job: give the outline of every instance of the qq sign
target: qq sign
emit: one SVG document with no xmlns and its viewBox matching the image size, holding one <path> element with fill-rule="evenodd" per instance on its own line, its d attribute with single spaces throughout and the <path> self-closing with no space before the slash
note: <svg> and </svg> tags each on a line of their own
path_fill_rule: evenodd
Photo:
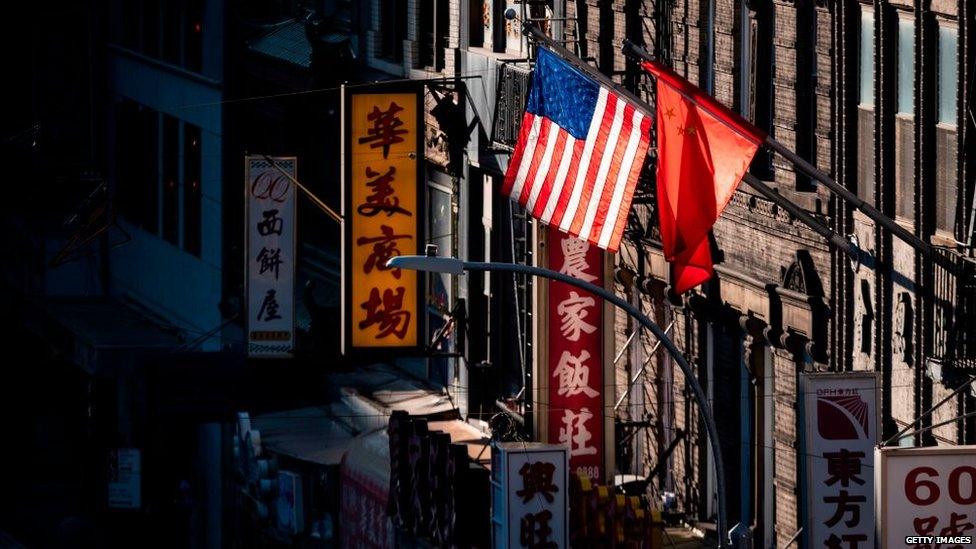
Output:
<svg viewBox="0 0 976 549">
<path fill-rule="evenodd" d="M 878 533 L 882 547 L 898 547 L 906 545 L 910 547 L 961 547 L 972 543 L 976 532 L 976 446 L 957 446 L 952 447 L 904 448 L 884 448 L 876 450 L 877 477 L 879 512 Z"/>
</svg>

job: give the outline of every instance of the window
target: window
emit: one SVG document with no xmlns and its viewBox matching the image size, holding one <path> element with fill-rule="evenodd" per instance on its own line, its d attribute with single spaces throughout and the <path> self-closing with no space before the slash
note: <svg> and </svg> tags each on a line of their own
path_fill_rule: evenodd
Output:
<svg viewBox="0 0 976 549">
<path fill-rule="evenodd" d="M 163 197 L 162 236 L 168 241 L 175 245 L 179 246 L 179 121 L 175 118 L 168 115 L 163 115 L 162 160 L 163 164 L 162 175 L 163 188 L 162 192 Z"/>
<path fill-rule="evenodd" d="M 427 196 L 428 220 L 428 243 L 436 245 L 441 255 L 450 256 L 457 255 L 454 246 L 454 234 L 452 197 L 451 188 L 431 181 L 428 185 Z M 427 315 L 427 330 L 432 334 L 444 328 L 445 322 L 454 307 L 454 276 L 432 273 L 428 276 Z M 446 358 L 436 358 L 431 360 L 430 369 L 431 378 L 437 383 L 448 385 L 455 378 L 451 369 L 452 364 Z M 452 353 L 451 338 L 446 338 L 435 350 L 444 353 Z M 444 183 L 451 183 L 445 180 L 440 172 L 435 172 L 430 175 Z"/>
<path fill-rule="evenodd" d="M 164 62 L 198 72 L 202 70 L 203 0 L 118 0 L 116 4 L 119 15 L 114 24 L 117 28 L 113 29 L 113 38 L 118 44 L 153 58 L 158 58 Z"/>
<path fill-rule="evenodd" d="M 774 65 L 773 28 L 772 9 L 763 9 L 758 11 L 751 27 L 748 45 L 751 59 L 749 75 L 751 107 L 747 114 L 760 129 L 772 134 L 773 106 L 773 83 Z M 759 148 L 749 170 L 760 179 L 769 180 L 773 179 L 772 155 L 764 148 Z"/>
<path fill-rule="evenodd" d="M 116 159 L 115 188 L 120 214 L 132 224 L 154 233 L 158 230 L 158 142 L 158 113 L 127 99 L 116 104 Z"/>
<path fill-rule="evenodd" d="M 444 69 L 445 61 L 445 48 L 448 40 L 449 8 L 447 0 L 419 0 L 420 10 L 419 33 L 420 45 L 420 67 L 440 71 Z"/>
<path fill-rule="evenodd" d="M 203 11 L 203 0 L 187 0 L 186 8 L 184 12 L 184 41 L 183 66 L 188 69 L 195 72 L 201 72 L 203 68 L 202 55 Z"/>
<path fill-rule="evenodd" d="M 121 1 L 118 13 L 118 19 L 116 23 L 116 33 L 114 37 L 121 45 L 134 50 L 139 50 L 141 7 L 138 2 L 126 1 Z"/>
<path fill-rule="evenodd" d="M 872 13 L 866 12 L 862 12 L 861 18 L 860 47 L 859 55 L 860 59 L 859 69 L 860 71 L 859 102 L 861 105 L 873 107 L 874 103 L 874 18 Z"/>
<path fill-rule="evenodd" d="M 902 114 L 914 114 L 914 101 L 914 22 L 908 19 L 900 19 L 898 27 L 898 68 L 897 91 L 897 104 L 898 112 Z"/>
<path fill-rule="evenodd" d="M 473 47 L 483 47 L 485 44 L 485 29 L 490 27 L 485 25 L 490 21 L 490 15 L 492 7 L 492 3 L 479 0 L 468 0 L 468 46 Z"/>
<path fill-rule="evenodd" d="M 874 100 L 875 90 L 874 67 L 874 32 L 875 20 L 870 6 L 863 6 L 860 23 L 859 61 L 859 106 L 856 110 L 857 120 L 857 180 L 858 196 L 869 203 L 875 203 L 874 158 Z"/>
<path fill-rule="evenodd" d="M 381 56 L 398 62 L 403 60 L 403 42 L 406 38 L 407 0 L 379 0 L 381 26 L 380 30 L 381 42 Z"/>
<path fill-rule="evenodd" d="M 509 148 L 514 148 L 516 143 L 529 93 L 531 80 L 531 73 L 526 67 L 511 63 L 504 63 L 499 65 L 497 74 L 498 82 L 497 102 L 495 108 L 495 116 L 492 123 L 492 139 L 494 143 Z"/>
<path fill-rule="evenodd" d="M 951 236 L 956 228 L 956 218 L 958 206 L 958 136 L 956 130 L 957 122 L 958 64 L 958 29 L 943 23 L 939 28 L 937 79 L 938 92 L 937 115 L 938 125 L 935 130 L 936 178 L 936 227 Z"/>
<path fill-rule="evenodd" d="M 119 211 L 127 221 L 197 256 L 202 254 L 202 206 L 203 138 L 201 128 L 125 99 L 116 104 L 114 161 L 115 165 L 115 189 Z"/>
<path fill-rule="evenodd" d="M 700 87 L 709 94 L 714 94 L 714 29 L 715 9 L 713 0 L 706 0 L 702 2 L 701 8 L 705 13 L 705 19 L 703 27 L 701 30 L 703 44 L 701 56 L 699 60 L 700 65 L 701 77 Z"/>
<path fill-rule="evenodd" d="M 184 124 L 184 141 L 183 214 L 183 246 L 185 250 L 197 256 L 201 254 L 201 155 L 202 144 L 200 128 L 191 124 Z"/>
<path fill-rule="evenodd" d="M 938 123 L 957 125 L 957 112 L 958 60 L 958 31 L 954 28 L 943 26 L 939 28 L 938 95 Z"/>
<path fill-rule="evenodd" d="M 181 16 L 181 9 L 180 2 L 172 1 L 163 1 L 162 6 L 162 59 L 168 63 L 175 65 L 180 65 L 181 61 L 181 37 L 182 33 Z"/>
</svg>

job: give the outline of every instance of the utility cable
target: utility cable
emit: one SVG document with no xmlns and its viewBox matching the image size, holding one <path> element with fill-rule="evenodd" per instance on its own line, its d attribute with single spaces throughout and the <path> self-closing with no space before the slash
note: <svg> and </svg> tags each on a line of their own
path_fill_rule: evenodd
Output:
<svg viewBox="0 0 976 549">
<path fill-rule="evenodd" d="M 976 377 L 972 377 L 967 381 L 963 383 L 939 402 L 921 414 L 912 422 L 893 436 L 883 442 L 878 446 L 886 446 L 902 436 L 925 417 L 929 415 L 942 405 L 964 389 L 973 383 Z M 919 430 L 912 434 L 923 432 Z M 957 419 L 960 419 L 968 416 L 963 416 Z M 929 429 L 933 428 L 930 425 Z"/>
</svg>

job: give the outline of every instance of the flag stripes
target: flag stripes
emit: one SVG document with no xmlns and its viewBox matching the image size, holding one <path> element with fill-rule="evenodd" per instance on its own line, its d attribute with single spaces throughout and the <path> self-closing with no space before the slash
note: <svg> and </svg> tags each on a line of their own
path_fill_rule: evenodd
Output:
<svg viewBox="0 0 976 549">
<path fill-rule="evenodd" d="M 637 107 L 607 88 L 600 87 L 585 139 L 579 139 L 546 116 L 526 110 L 516 147 L 501 191 L 518 202 L 534 217 L 565 232 L 589 241 L 611 251 L 616 251 L 621 240 L 638 175 L 649 146 L 650 117 Z"/>
</svg>

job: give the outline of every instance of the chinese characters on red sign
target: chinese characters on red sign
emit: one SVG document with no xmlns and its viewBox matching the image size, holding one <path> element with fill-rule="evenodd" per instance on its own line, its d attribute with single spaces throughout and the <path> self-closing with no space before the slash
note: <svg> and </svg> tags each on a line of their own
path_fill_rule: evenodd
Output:
<svg viewBox="0 0 976 549">
<path fill-rule="evenodd" d="M 247 256 L 248 320 L 247 325 L 248 351 L 251 356 L 286 356 L 293 348 L 294 298 L 295 203 L 296 191 L 291 179 L 296 175 L 296 158 L 273 158 L 274 165 L 261 154 L 246 158 L 247 235 L 248 249 Z"/>
<path fill-rule="evenodd" d="M 806 414 L 807 466 L 809 483 L 808 504 L 810 511 L 809 546 L 843 549 L 870 549 L 874 547 L 874 470 L 873 449 L 877 435 L 876 378 L 872 373 L 846 373 L 842 374 L 812 374 L 803 376 L 803 390 Z"/>
<path fill-rule="evenodd" d="M 347 186 L 345 274 L 348 297 L 345 301 L 348 340 L 353 348 L 388 347 L 408 347 L 417 345 L 418 291 L 416 273 L 386 268 L 386 262 L 393 257 L 416 254 L 418 249 L 417 132 L 417 95 L 409 93 L 384 94 L 358 93 L 349 95 L 350 122 L 349 126 Z"/>
<path fill-rule="evenodd" d="M 548 292 L 548 347 L 549 355 L 548 394 L 549 404 L 548 429 L 550 442 L 566 444 L 570 449 L 570 468 L 572 472 L 584 472 L 596 481 L 602 480 L 604 475 L 604 418 L 603 411 L 602 300 L 576 288 L 559 282 L 550 282 Z M 603 284 L 603 254 L 597 247 L 549 227 L 548 232 L 548 262 L 551 269 L 599 286 Z"/>
</svg>

